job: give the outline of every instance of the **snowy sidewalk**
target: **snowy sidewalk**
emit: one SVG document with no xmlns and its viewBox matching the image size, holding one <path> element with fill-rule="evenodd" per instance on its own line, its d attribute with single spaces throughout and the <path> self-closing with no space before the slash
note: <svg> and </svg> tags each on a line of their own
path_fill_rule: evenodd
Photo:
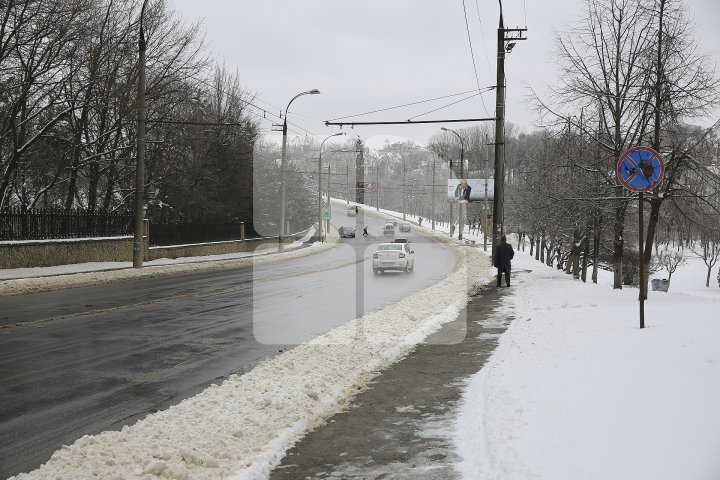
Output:
<svg viewBox="0 0 720 480">
<path fill-rule="evenodd" d="M 459 461 L 452 442 L 455 410 L 460 399 L 465 378 L 480 370 L 497 344 L 497 340 L 512 319 L 507 314 L 496 314 L 500 299 L 509 290 L 486 287 L 476 295 L 456 319 L 428 338 L 407 356 L 375 378 L 365 391 L 361 392 L 344 411 L 335 415 L 324 425 L 309 433 L 290 450 L 270 476 L 271 480 L 370 478 L 386 478 L 411 480 L 448 479 L 458 478 L 454 465 Z"/>
</svg>

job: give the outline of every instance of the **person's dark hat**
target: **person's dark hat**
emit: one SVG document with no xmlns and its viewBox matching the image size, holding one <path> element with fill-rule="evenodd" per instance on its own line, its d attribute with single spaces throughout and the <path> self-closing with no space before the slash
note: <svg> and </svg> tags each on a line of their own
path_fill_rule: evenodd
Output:
<svg viewBox="0 0 720 480">
<path fill-rule="evenodd" d="M 507 240 L 506 235 L 502 234 L 504 235 L 500 235 L 502 236 L 500 237 L 501 241 L 505 242 Z"/>
</svg>

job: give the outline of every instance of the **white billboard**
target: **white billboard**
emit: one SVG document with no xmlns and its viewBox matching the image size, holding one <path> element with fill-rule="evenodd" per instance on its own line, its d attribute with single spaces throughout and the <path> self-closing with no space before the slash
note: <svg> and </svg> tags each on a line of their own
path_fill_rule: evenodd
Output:
<svg viewBox="0 0 720 480">
<path fill-rule="evenodd" d="M 449 179 L 447 186 L 447 198 L 449 203 L 464 203 L 481 202 L 485 200 L 487 190 L 487 200 L 490 201 L 493 199 L 494 187 L 494 179 Z"/>
</svg>

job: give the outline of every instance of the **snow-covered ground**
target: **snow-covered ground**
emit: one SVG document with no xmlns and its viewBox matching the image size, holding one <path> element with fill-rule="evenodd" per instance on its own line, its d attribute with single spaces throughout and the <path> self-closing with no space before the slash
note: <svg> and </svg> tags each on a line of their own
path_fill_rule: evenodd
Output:
<svg viewBox="0 0 720 480">
<path fill-rule="evenodd" d="M 591 479 L 720 480 L 720 295 L 714 268 L 710 289 L 705 287 L 707 269 L 701 259 L 693 258 L 673 275 L 668 293 L 650 292 L 645 307 L 645 329 L 639 329 L 638 289 L 613 290 L 611 275 L 602 271 L 598 285 L 585 284 L 530 258 L 528 253 L 517 252 L 513 264 L 514 271 L 529 270 L 518 274 L 500 313 L 515 317 L 490 360 L 480 372 L 469 379 L 456 421 L 455 444 L 463 460 L 458 467 L 465 479 L 514 480 L 538 479 L 567 480 Z"/>
</svg>

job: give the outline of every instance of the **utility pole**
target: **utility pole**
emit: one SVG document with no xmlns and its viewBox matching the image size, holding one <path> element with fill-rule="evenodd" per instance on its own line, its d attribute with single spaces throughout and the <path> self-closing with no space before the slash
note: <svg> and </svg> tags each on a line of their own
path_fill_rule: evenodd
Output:
<svg viewBox="0 0 720 480">
<path fill-rule="evenodd" d="M 379 180 L 379 161 L 376 165 L 376 181 L 375 185 L 376 193 L 376 211 L 379 212 L 379 195 L 380 191 Z"/>
<path fill-rule="evenodd" d="M 319 151 L 318 164 L 318 237 L 318 241 L 324 242 L 324 239 L 322 223 L 322 205 L 321 182 L 322 158 L 322 151 L 324 143 L 330 138 L 335 136 L 344 135 L 344 131 L 330 135 L 321 142 Z M 328 192 L 328 199 L 329 197 L 329 190 Z"/>
<path fill-rule="evenodd" d="M 459 139 L 461 148 L 460 155 L 460 179 L 462 180 L 464 177 L 464 144 L 462 136 L 458 132 L 454 130 L 443 127 L 441 127 L 441 130 L 450 132 L 456 135 Z M 462 235 L 464 228 L 464 220 L 465 212 L 464 203 L 459 203 L 458 208 L 458 239 L 462 241 Z"/>
<path fill-rule="evenodd" d="M 527 28 L 505 29 L 504 25 L 501 0 L 500 1 L 500 12 L 499 27 L 497 33 L 497 76 L 496 95 L 495 140 L 494 186 L 493 215 L 492 257 L 494 262 L 496 251 L 496 246 L 499 242 L 500 237 L 504 232 L 504 168 L 505 146 L 504 118 L 505 112 L 505 58 L 506 52 L 511 52 L 516 43 L 512 40 L 526 40 L 523 35 Z"/>
<path fill-rule="evenodd" d="M 403 187 L 402 192 L 403 196 L 402 200 L 403 220 L 404 222 L 406 219 L 406 209 L 407 211 L 406 202 L 407 198 L 406 181 L 406 163 L 405 158 L 401 153 L 400 155 L 402 160 L 403 172 Z"/>
<path fill-rule="evenodd" d="M 355 202 L 361 204 L 365 204 L 365 178 L 364 155 L 364 146 L 362 141 L 359 137 L 356 143 L 356 149 L 358 153 L 356 159 L 355 178 L 356 176 L 356 187 Z"/>
<path fill-rule="evenodd" d="M 434 154 L 433 157 L 432 181 L 431 194 L 431 227 L 434 232 L 435 229 L 435 199 L 436 201 L 435 194 L 435 180 L 436 160 L 437 154 Z"/>
<path fill-rule="evenodd" d="M 137 103 L 138 113 L 137 140 L 136 183 L 135 203 L 134 226 L 133 255 L 133 268 L 142 268 L 143 264 L 144 244 L 144 219 L 145 215 L 144 200 L 144 178 L 146 115 L 145 108 L 145 79 L 146 45 L 143 22 L 143 17 L 148 0 L 144 0 L 140 13 L 138 46 L 139 50 L 138 81 Z"/>
<path fill-rule="evenodd" d="M 489 151 L 488 136 L 489 135 L 485 134 L 485 166 L 484 170 L 485 184 L 484 207 L 483 212 L 483 246 L 485 253 L 487 250 L 488 228 L 488 219 L 487 217 L 489 209 L 488 206 L 488 186 L 489 164 Z"/>
</svg>

